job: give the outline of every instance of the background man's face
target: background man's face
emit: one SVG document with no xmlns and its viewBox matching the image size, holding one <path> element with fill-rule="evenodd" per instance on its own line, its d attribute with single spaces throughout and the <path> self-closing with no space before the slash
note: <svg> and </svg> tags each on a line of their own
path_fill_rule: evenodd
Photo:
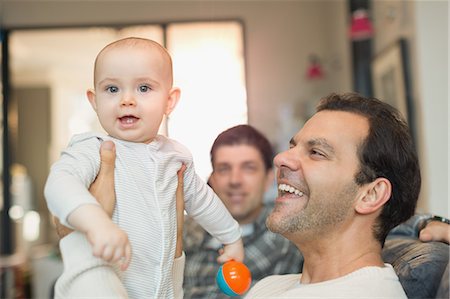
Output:
<svg viewBox="0 0 450 299">
<path fill-rule="evenodd" d="M 271 171 L 267 172 L 265 166 L 263 159 L 259 151 L 254 146 L 244 144 L 238 145 L 225 145 L 218 147 L 214 154 L 214 159 L 213 172 L 210 179 L 211 186 L 223 202 L 235 219 L 242 224 L 251 222 L 257 217 L 262 206 L 264 193 L 272 180 L 272 176 Z"/>
</svg>

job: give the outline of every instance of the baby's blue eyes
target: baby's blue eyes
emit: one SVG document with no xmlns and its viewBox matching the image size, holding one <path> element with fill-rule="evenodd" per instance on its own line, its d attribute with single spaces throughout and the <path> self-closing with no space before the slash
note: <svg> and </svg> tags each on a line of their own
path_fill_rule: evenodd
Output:
<svg viewBox="0 0 450 299">
<path fill-rule="evenodd" d="M 140 93 L 141 92 L 146 92 L 150 91 L 150 87 L 145 85 L 141 86 L 139 88 Z"/>
<path fill-rule="evenodd" d="M 114 86 L 108 86 L 106 89 L 107 91 L 111 93 L 115 93 L 118 92 L 118 88 Z"/>
<path fill-rule="evenodd" d="M 139 92 L 141 92 L 145 93 L 150 91 L 151 89 L 151 87 L 147 85 L 142 85 L 138 87 Z M 112 93 L 117 93 L 119 90 L 119 88 L 115 86 L 108 86 L 107 88 L 106 86 L 106 91 Z"/>
</svg>

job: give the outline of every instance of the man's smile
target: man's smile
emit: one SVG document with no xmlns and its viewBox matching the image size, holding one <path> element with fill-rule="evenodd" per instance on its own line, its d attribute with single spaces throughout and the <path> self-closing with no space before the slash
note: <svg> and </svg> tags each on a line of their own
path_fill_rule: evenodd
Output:
<svg viewBox="0 0 450 299">
<path fill-rule="evenodd" d="M 282 196 L 286 194 L 294 194 L 300 197 L 301 197 L 305 194 L 303 192 L 290 185 L 286 184 L 279 184 L 278 187 L 279 192 L 279 196 Z"/>
</svg>

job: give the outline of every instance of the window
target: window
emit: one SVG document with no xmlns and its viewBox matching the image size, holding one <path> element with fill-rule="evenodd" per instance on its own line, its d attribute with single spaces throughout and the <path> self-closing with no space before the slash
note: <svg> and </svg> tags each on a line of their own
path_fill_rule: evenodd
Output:
<svg viewBox="0 0 450 299">
<path fill-rule="evenodd" d="M 247 104 L 246 97 L 242 29 L 241 23 L 236 22 L 221 22 L 217 23 L 186 23 L 170 25 L 167 30 L 167 46 L 173 56 L 175 80 L 174 84 L 181 88 L 181 98 L 168 123 L 168 130 L 169 136 L 179 141 L 188 147 L 193 152 L 196 169 L 200 176 L 206 180 L 211 170 L 209 152 L 213 142 L 219 133 L 233 125 L 247 123 Z"/>
</svg>

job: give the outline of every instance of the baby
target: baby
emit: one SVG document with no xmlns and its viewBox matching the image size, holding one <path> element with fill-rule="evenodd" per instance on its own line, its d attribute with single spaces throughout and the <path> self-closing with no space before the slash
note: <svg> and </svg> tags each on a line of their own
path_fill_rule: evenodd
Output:
<svg viewBox="0 0 450 299">
<path fill-rule="evenodd" d="M 116 41 L 106 46 L 96 57 L 94 72 L 94 90 L 87 90 L 87 96 L 101 123 L 108 135 L 89 133 L 74 136 L 66 150 L 62 152 L 60 159 L 52 166 L 45 188 L 45 195 L 49 209 L 64 225 L 86 234 L 95 256 L 114 263 L 120 262 L 123 270 L 123 282 L 130 298 L 173 298 L 171 274 L 175 249 L 176 229 L 175 192 L 177 185 L 177 172 L 183 164 L 187 166 L 184 177 L 185 210 L 204 228 L 224 244 L 218 263 L 231 259 L 242 261 L 244 254 L 239 226 L 217 196 L 195 173 L 192 156 L 188 150 L 176 141 L 157 134 L 164 115 L 169 115 L 179 100 L 180 90 L 173 86 L 172 61 L 168 51 L 152 40 L 131 37 Z M 117 199 L 112 221 L 87 189 L 95 179 L 100 165 L 99 149 L 103 140 L 112 140 L 115 144 L 116 151 L 115 190 Z"/>
</svg>

